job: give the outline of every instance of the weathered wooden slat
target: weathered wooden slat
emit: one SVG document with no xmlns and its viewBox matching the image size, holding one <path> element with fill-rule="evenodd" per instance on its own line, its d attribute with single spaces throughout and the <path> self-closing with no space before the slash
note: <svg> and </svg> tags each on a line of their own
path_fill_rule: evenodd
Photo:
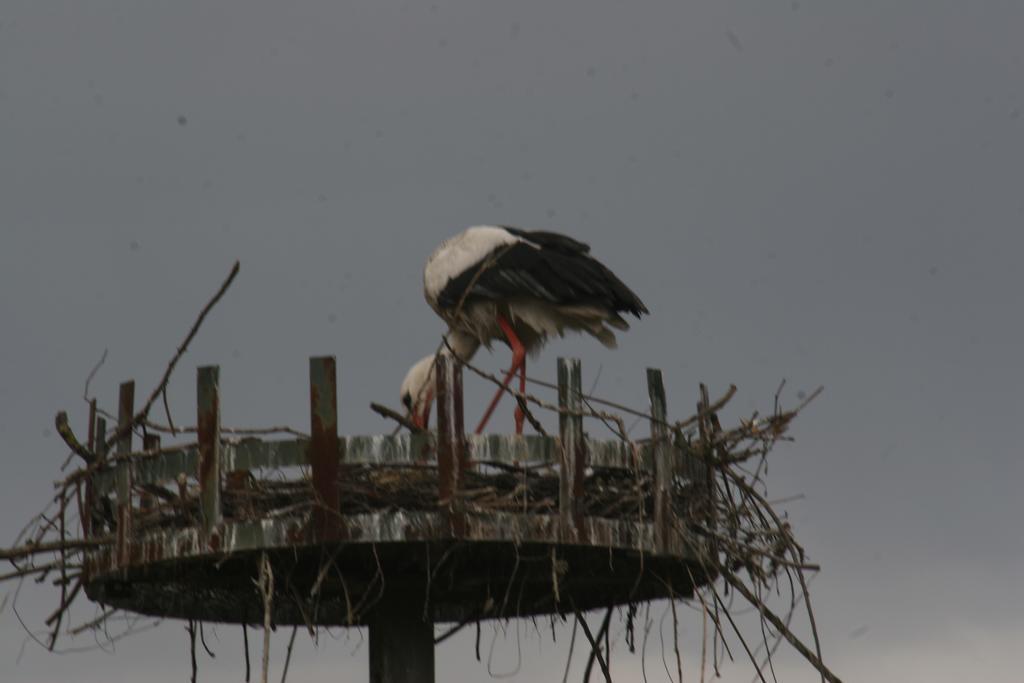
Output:
<svg viewBox="0 0 1024 683">
<path fill-rule="evenodd" d="M 634 454 L 630 444 L 619 439 L 611 440 L 600 440 L 585 436 L 584 438 L 587 456 L 587 466 L 593 468 L 625 469 L 632 470 L 638 466 L 642 469 L 653 470 L 652 450 L 649 443 L 637 444 L 637 450 L 639 457 L 639 463 L 634 462 Z"/>
<path fill-rule="evenodd" d="M 197 425 L 199 452 L 197 474 L 200 490 L 200 508 L 204 531 L 208 533 L 215 525 L 221 522 L 222 514 L 221 506 L 220 419 L 219 366 L 204 366 L 197 369 L 197 404 L 198 408 Z"/>
<path fill-rule="evenodd" d="M 446 354 L 440 354 L 437 359 L 436 388 L 438 435 L 437 457 L 439 482 L 439 503 L 449 516 L 451 535 L 461 537 L 464 533 L 464 517 L 460 509 L 458 498 L 462 472 L 468 461 L 463 418 L 462 389 L 462 367 L 458 360 Z"/>
<path fill-rule="evenodd" d="M 659 369 L 647 368 L 647 380 L 651 411 L 651 435 L 654 457 L 654 517 L 655 543 L 660 553 L 667 552 L 672 526 L 671 490 L 675 469 L 671 446 L 665 425 L 667 410 L 662 374 Z"/>
<path fill-rule="evenodd" d="M 338 521 L 340 506 L 338 472 L 341 455 L 338 434 L 336 359 L 332 356 L 309 358 L 311 437 L 309 443 L 309 461 L 312 471 L 312 481 L 316 504 L 313 515 L 313 526 L 315 537 L 322 540 L 335 539 L 340 528 Z"/>
<path fill-rule="evenodd" d="M 199 470 L 199 450 L 196 445 L 182 449 L 164 452 L 158 456 L 147 458 L 139 458 L 134 464 L 135 484 L 162 484 L 175 482 L 180 474 L 184 474 L 188 477 L 195 477 Z M 103 484 L 102 473 L 95 478 L 99 487 Z M 223 444 L 221 454 L 223 458 Z"/>
<path fill-rule="evenodd" d="M 392 435 L 352 436 L 342 439 L 346 464 L 371 464 L 392 465 L 421 463 L 434 458 L 434 438 L 432 433 L 409 434 L 405 433 Z"/>
<path fill-rule="evenodd" d="M 132 555 L 139 558 L 183 559 L 246 551 L 316 544 L 302 535 L 301 530 L 310 518 L 307 512 L 288 516 L 255 521 L 223 522 L 221 544 L 215 549 L 205 542 L 199 529 L 194 527 L 153 531 L 129 541 Z M 341 522 L 359 543 L 383 543 L 440 540 L 449 534 L 449 522 L 444 512 L 398 510 L 346 515 Z M 463 541 L 562 544 L 559 515 L 538 514 L 524 515 L 506 512 L 469 513 L 464 514 L 466 526 Z M 659 553 L 653 524 L 628 520 L 586 517 L 577 538 L 568 544 L 637 551 L 651 554 Z M 105 572 L 115 568 L 109 549 L 98 548 L 87 553 L 89 568 Z M 679 536 L 671 536 L 665 547 L 667 553 L 685 560 L 694 558 L 693 552 Z"/>
<path fill-rule="evenodd" d="M 487 461 L 515 465 L 554 465 L 559 462 L 558 443 L 554 438 L 536 435 L 492 434 L 472 434 L 466 436 L 469 455 L 473 461 Z"/>
<path fill-rule="evenodd" d="M 581 502 L 583 498 L 583 482 L 587 463 L 582 421 L 581 365 L 579 359 L 558 358 L 558 384 L 560 451 L 560 488 L 559 505 L 561 536 L 564 542 L 570 542 L 580 537 L 583 521 Z"/>
<path fill-rule="evenodd" d="M 132 516 L 131 494 L 132 490 L 132 469 L 130 461 L 124 461 L 117 469 L 116 483 L 117 513 L 117 543 L 119 563 L 123 566 L 127 562 L 126 539 L 131 536 Z M 128 428 L 134 416 L 134 381 L 126 381 L 120 385 L 119 394 L 118 429 L 122 434 L 116 445 L 117 455 L 126 455 L 132 451 L 132 431 Z"/>
<path fill-rule="evenodd" d="M 229 470 L 289 467 L 309 465 L 310 441 L 304 438 L 267 441 L 259 439 L 245 439 L 236 443 L 222 443 L 221 454 L 222 467 Z"/>
<path fill-rule="evenodd" d="M 469 462 L 492 462 L 529 467 L 560 464 L 559 439 L 538 435 L 470 434 L 465 437 Z M 339 448 L 347 465 L 402 465 L 423 463 L 425 453 L 432 458 L 435 450 L 433 433 L 392 435 L 359 435 L 339 438 Z M 271 469 L 308 466 L 309 439 L 268 440 L 246 439 L 236 442 L 222 440 L 220 448 L 220 463 L 222 471 Z M 133 458 L 132 473 L 134 485 L 163 484 L 175 481 L 181 472 L 191 477 L 198 471 L 199 452 L 197 446 L 186 446 L 179 449 L 168 449 L 158 455 Z M 632 470 L 635 466 L 629 445 L 619 440 L 598 440 L 585 435 L 584 439 L 588 467 Z M 89 481 L 97 494 L 108 494 L 115 488 L 116 468 L 96 471 Z M 639 444 L 640 468 L 653 470 L 652 449 L 649 443 Z"/>
</svg>

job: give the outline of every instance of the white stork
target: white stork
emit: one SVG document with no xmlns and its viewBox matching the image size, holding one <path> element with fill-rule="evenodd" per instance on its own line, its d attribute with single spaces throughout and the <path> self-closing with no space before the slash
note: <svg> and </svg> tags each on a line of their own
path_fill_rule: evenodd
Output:
<svg viewBox="0 0 1024 683">
<path fill-rule="evenodd" d="M 489 347 L 493 340 L 506 342 L 512 350 L 512 365 L 475 431 L 480 434 L 517 371 L 520 394 L 526 390 L 526 354 L 538 352 L 548 337 L 572 330 L 589 334 L 610 349 L 617 345 L 611 327 L 625 331 L 629 326 L 620 314 L 629 312 L 638 318 L 649 311 L 639 298 L 612 272 L 589 254 L 589 245 L 554 232 L 529 231 L 503 226 L 479 226 L 470 228 L 442 243 L 428 259 L 423 275 L 426 301 L 449 325 L 446 351 L 468 361 L 482 344 Z M 410 369 L 401 387 L 402 399 L 417 424 L 426 427 L 434 391 L 434 355 L 422 359 Z M 523 414 L 517 406 L 515 417 L 516 434 L 522 434 Z"/>
</svg>

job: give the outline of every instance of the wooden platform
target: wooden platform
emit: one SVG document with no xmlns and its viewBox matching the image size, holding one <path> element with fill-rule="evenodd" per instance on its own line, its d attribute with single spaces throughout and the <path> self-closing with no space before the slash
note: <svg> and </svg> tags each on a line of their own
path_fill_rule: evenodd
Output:
<svg viewBox="0 0 1024 683">
<path fill-rule="evenodd" d="M 338 436 L 334 358 L 315 358 L 310 361 L 311 437 L 280 440 L 228 439 L 220 431 L 219 371 L 215 366 L 198 369 L 198 442 L 164 449 L 152 438 L 143 452 L 132 452 L 130 433 L 86 483 L 86 535 L 115 539 L 85 553 L 86 594 L 96 602 L 149 615 L 219 622 L 261 623 L 266 605 L 255 585 L 264 553 L 274 570 L 273 623 L 341 625 L 371 624 L 403 605 L 406 618 L 428 622 L 461 621 L 567 612 L 692 593 L 693 584 L 708 581 L 698 560 L 704 540 L 688 531 L 687 512 L 700 509 L 704 473 L 686 451 L 668 437 L 660 371 L 648 371 L 652 416 L 651 438 L 640 445 L 590 438 L 583 430 L 579 361 L 559 359 L 559 432 L 557 436 L 466 435 L 463 430 L 461 368 L 444 358 L 438 370 L 438 432 L 385 436 Z M 547 485 L 549 508 L 530 507 L 530 486 L 522 486 L 523 509 L 499 509 L 476 502 L 465 487 L 467 480 L 486 483 L 490 472 L 509 485 L 509 473 Z M 412 505 L 379 489 L 372 505 L 344 499 L 347 478 L 358 474 L 368 481 L 386 471 L 403 486 L 427 480 L 429 497 Z M 616 493 L 596 490 L 610 481 L 635 488 L 638 508 L 601 517 L 587 501 Z M 273 505 L 247 505 L 239 489 L 278 495 Z M 120 397 L 121 422 L 132 419 L 131 385 L 124 384 Z M 101 420 L 94 443 L 99 450 L 106 432 Z"/>
</svg>

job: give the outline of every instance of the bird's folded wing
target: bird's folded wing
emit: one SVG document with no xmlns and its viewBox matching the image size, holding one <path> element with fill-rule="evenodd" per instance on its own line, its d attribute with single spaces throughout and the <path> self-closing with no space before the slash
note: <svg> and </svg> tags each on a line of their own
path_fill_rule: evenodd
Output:
<svg viewBox="0 0 1024 683">
<path fill-rule="evenodd" d="M 558 305 L 598 305 L 613 311 L 631 313 L 638 316 L 648 311 L 640 299 L 605 266 L 587 254 L 586 245 L 554 233 L 539 233 L 549 240 L 545 248 L 536 233 L 519 231 L 527 241 L 501 247 L 477 264 L 451 279 L 439 294 L 438 303 L 441 308 L 454 308 L 464 296 L 501 301 L 530 297 Z M 550 240 L 561 241 L 556 247 Z"/>
</svg>

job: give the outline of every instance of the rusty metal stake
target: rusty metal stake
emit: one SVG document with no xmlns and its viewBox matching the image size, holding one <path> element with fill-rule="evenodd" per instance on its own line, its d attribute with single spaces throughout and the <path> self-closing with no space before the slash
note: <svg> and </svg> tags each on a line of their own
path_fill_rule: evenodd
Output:
<svg viewBox="0 0 1024 683">
<path fill-rule="evenodd" d="M 653 451 L 654 477 L 654 523 L 655 545 L 659 552 L 664 554 L 668 553 L 672 521 L 672 486 L 675 470 L 666 424 L 667 409 L 662 374 L 659 369 L 647 368 L 647 379 L 651 410 L 651 435 Z"/>
<path fill-rule="evenodd" d="M 455 538 L 465 535 L 465 519 L 458 497 L 463 471 L 469 464 L 464 426 L 462 380 L 462 365 L 456 358 L 442 353 L 437 359 L 436 377 L 437 415 L 438 431 L 437 450 L 439 485 L 439 503 L 447 511 L 451 533 Z"/>
<path fill-rule="evenodd" d="M 221 519 L 220 462 L 220 412 L 219 389 L 219 366 L 204 366 L 197 369 L 197 404 L 198 408 L 197 425 L 199 448 L 199 456 L 198 477 L 200 489 L 200 508 L 204 532 L 208 534 Z"/>
<path fill-rule="evenodd" d="M 117 528 L 116 540 L 118 564 L 123 567 L 128 564 L 128 542 L 131 536 L 132 516 L 131 496 L 132 492 L 132 464 L 125 460 L 116 464 Z M 130 453 L 132 448 L 132 431 L 126 428 L 133 420 L 134 384 L 133 380 L 120 384 L 119 395 L 118 430 L 123 433 L 117 444 L 117 455 L 122 456 Z"/>
<path fill-rule="evenodd" d="M 309 358 L 311 433 L 309 459 L 312 471 L 312 482 L 316 503 L 313 512 L 313 528 L 316 539 L 323 540 L 335 540 L 342 529 L 339 518 L 340 506 L 338 474 L 341 456 L 338 432 L 336 359 L 332 356 Z"/>
<path fill-rule="evenodd" d="M 582 417 L 581 364 L 578 358 L 559 358 L 557 367 L 558 387 L 560 447 L 560 477 L 559 500 L 560 532 L 562 542 L 578 541 L 583 535 L 583 517 L 581 505 L 583 500 L 583 487 L 586 465 L 586 455 Z"/>
</svg>

